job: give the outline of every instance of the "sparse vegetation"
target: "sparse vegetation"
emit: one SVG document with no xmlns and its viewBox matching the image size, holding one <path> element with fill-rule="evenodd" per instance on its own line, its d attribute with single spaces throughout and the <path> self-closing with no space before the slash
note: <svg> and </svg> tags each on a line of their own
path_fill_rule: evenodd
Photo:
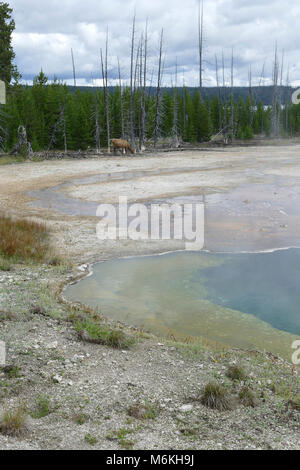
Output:
<svg viewBox="0 0 300 470">
<path fill-rule="evenodd" d="M 17 366 L 5 366 L 3 369 L 5 373 L 6 376 L 11 379 L 16 378 L 22 377 L 21 376 L 21 372 L 19 367 Z"/>
<path fill-rule="evenodd" d="M 24 405 L 19 405 L 16 410 L 8 410 L 3 412 L 2 416 L 0 416 L 0 433 L 11 436 L 19 436 L 25 431 L 26 427 L 26 418 L 25 409 Z"/>
<path fill-rule="evenodd" d="M 8 264 L 10 260 L 19 261 L 45 261 L 49 258 L 50 250 L 48 232 L 45 224 L 25 219 L 17 219 L 15 220 L 2 214 L 0 217 L 0 255 Z"/>
<path fill-rule="evenodd" d="M 133 429 L 122 428 L 117 429 L 119 430 L 114 430 L 111 434 L 107 434 L 106 437 L 109 440 L 117 440 L 122 448 L 128 450 L 132 449 L 134 445 L 134 441 L 132 440 L 127 439 L 127 435 L 133 433 Z"/>
<path fill-rule="evenodd" d="M 137 402 L 129 407 L 127 411 L 128 415 L 137 419 L 145 420 L 150 419 L 154 419 L 158 416 L 159 411 L 157 406 L 148 402 L 143 403 Z"/>
<path fill-rule="evenodd" d="M 98 441 L 96 437 L 91 435 L 90 433 L 87 433 L 84 438 L 87 443 L 88 443 L 92 446 L 94 446 L 97 442 Z"/>
<path fill-rule="evenodd" d="M 225 411 L 233 409 L 233 402 L 231 397 L 225 387 L 217 383 L 213 383 L 211 382 L 206 385 L 204 389 L 200 395 L 200 401 L 203 405 L 213 409 L 216 409 L 220 411 Z"/>
<path fill-rule="evenodd" d="M 0 271 L 4 271 L 8 272 L 9 271 L 12 269 L 12 264 L 9 260 L 5 258 L 0 255 Z"/>
<path fill-rule="evenodd" d="M 241 366 L 237 365 L 233 365 L 229 366 L 226 372 L 226 376 L 232 380 L 235 381 L 242 381 L 246 380 L 247 376 L 244 370 Z"/>
<path fill-rule="evenodd" d="M 88 421 L 89 419 L 88 415 L 85 414 L 85 413 L 79 412 L 81 413 L 75 413 L 73 417 L 73 420 L 76 424 L 81 425 L 82 425 Z"/>
<path fill-rule="evenodd" d="M 256 397 L 254 393 L 250 388 L 245 386 L 245 387 L 242 388 L 239 393 L 239 399 L 244 406 L 253 408 L 257 406 L 258 404 L 257 398 Z"/>
<path fill-rule="evenodd" d="M 104 344 L 111 347 L 116 348 L 128 348 L 134 343 L 134 339 L 125 334 L 123 331 L 111 329 L 94 320 L 88 318 L 84 321 L 77 321 L 75 324 L 75 329 L 78 333 L 79 337 L 84 341 L 99 344 Z"/>
<path fill-rule="evenodd" d="M 50 414 L 53 410 L 52 411 L 52 406 L 50 400 L 48 396 L 39 396 L 34 410 L 31 412 L 31 416 L 35 419 L 40 419 Z"/>
</svg>

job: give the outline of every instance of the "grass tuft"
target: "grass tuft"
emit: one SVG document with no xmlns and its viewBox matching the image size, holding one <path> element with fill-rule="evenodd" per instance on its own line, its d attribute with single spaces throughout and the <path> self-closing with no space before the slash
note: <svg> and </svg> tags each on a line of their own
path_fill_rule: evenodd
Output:
<svg viewBox="0 0 300 470">
<path fill-rule="evenodd" d="M 226 372 L 226 376 L 232 380 L 235 381 L 243 381 L 247 379 L 247 376 L 244 370 L 241 366 L 235 365 L 231 365 L 233 366 L 229 366 Z"/>
<path fill-rule="evenodd" d="M 7 259 L 1 256 L 0 257 L 0 271 L 4 271 L 7 272 L 11 271 L 12 267 L 12 263 Z"/>
<path fill-rule="evenodd" d="M 200 396 L 200 400 L 203 405 L 216 410 L 222 411 L 233 410 L 233 404 L 231 396 L 229 395 L 227 391 L 223 386 L 216 383 L 211 382 L 206 385 Z"/>
<path fill-rule="evenodd" d="M 258 404 L 256 397 L 254 393 L 251 389 L 247 387 L 244 387 L 240 390 L 239 395 L 239 399 L 244 406 L 247 407 L 251 407 L 253 408 L 257 406 Z"/>
<path fill-rule="evenodd" d="M 26 418 L 25 409 L 24 405 L 20 405 L 16 410 L 10 410 L 4 411 L 0 419 L 0 433 L 11 436 L 19 436 L 25 431 L 26 427 Z"/>
<path fill-rule="evenodd" d="M 157 416 L 159 411 L 157 407 L 155 405 L 148 403 L 143 403 L 137 402 L 129 407 L 127 411 L 128 415 L 137 419 L 144 420 L 151 419 L 155 419 Z"/>
<path fill-rule="evenodd" d="M 0 215 L 0 254 L 2 259 L 6 259 L 7 264 L 10 260 L 19 261 L 27 261 L 29 260 L 38 262 L 45 261 L 49 258 L 50 254 L 49 239 L 46 225 L 41 223 L 25 219 L 13 219 L 4 215 Z"/>
<path fill-rule="evenodd" d="M 121 349 L 127 349 L 134 343 L 134 339 L 126 335 L 123 331 L 111 329 L 106 327 L 102 325 L 98 322 L 92 319 L 87 319 L 83 321 L 77 321 L 74 326 L 81 340 L 92 343 L 99 344 L 103 344 L 114 348 Z"/>
<path fill-rule="evenodd" d="M 35 419 L 40 419 L 46 416 L 47 416 L 53 411 L 52 408 L 50 400 L 48 396 L 39 396 L 34 410 L 31 414 L 31 417 Z"/>
</svg>

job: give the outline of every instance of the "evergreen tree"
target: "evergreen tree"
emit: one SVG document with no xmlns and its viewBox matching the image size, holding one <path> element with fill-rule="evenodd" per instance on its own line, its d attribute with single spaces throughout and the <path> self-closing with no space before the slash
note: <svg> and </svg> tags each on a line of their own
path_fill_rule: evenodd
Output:
<svg viewBox="0 0 300 470">
<path fill-rule="evenodd" d="M 11 17 L 12 11 L 8 3 L 0 2 L 0 79 L 4 81 L 8 86 L 13 78 L 17 82 L 20 77 L 17 68 L 13 63 L 15 56 L 12 46 L 12 34 L 15 28 L 15 22 Z"/>
</svg>

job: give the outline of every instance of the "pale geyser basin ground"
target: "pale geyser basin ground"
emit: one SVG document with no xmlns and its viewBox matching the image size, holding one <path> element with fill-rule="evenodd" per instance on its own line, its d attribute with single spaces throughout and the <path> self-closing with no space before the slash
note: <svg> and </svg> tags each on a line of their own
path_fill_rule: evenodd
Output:
<svg viewBox="0 0 300 470">
<path fill-rule="evenodd" d="M 264 147 L 228 148 L 223 151 L 184 152 L 159 155 L 127 157 L 114 157 L 74 161 L 52 161 L 9 166 L 1 169 L 0 205 L 14 215 L 34 216 L 40 220 L 45 220 L 52 232 L 53 243 L 60 252 L 78 263 L 91 262 L 118 257 L 157 253 L 183 249 L 183 244 L 173 240 L 161 242 L 146 241 L 139 243 L 129 240 L 103 242 L 96 238 L 95 229 L 97 221 L 95 214 L 97 205 L 102 202 L 117 203 L 119 195 L 127 195 L 129 201 L 144 201 L 149 204 L 153 200 L 178 200 L 191 197 L 205 199 L 205 249 L 215 252 L 255 252 L 280 249 L 299 245 L 300 222 L 299 211 L 300 179 L 300 145 L 293 145 Z M 245 335 L 239 334 L 239 338 L 248 336 L 249 340 L 241 342 L 246 348 L 248 344 L 267 350 L 280 350 L 271 344 L 282 343 L 283 336 L 288 338 L 286 344 L 294 338 L 288 333 L 274 328 L 254 316 L 214 303 L 208 299 L 203 299 L 207 314 L 202 317 L 202 334 L 206 335 L 209 328 L 205 326 L 205 318 L 211 319 L 210 332 L 218 329 L 221 343 L 226 329 L 240 331 L 243 322 Z M 160 333 L 170 329 L 161 326 Z M 219 324 L 213 323 L 217 316 Z"/>
</svg>

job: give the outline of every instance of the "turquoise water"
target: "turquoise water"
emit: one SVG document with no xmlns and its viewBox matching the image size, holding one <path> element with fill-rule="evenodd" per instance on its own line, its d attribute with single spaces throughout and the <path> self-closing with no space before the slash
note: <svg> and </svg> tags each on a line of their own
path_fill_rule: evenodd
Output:
<svg viewBox="0 0 300 470">
<path fill-rule="evenodd" d="M 152 331 L 165 334 L 169 332 L 179 337 L 193 336 L 201 336 L 217 342 L 242 347 L 257 347 L 288 355 L 291 346 L 292 336 L 300 335 L 300 249 L 290 249 L 271 253 L 249 254 L 212 254 L 200 252 L 177 252 L 164 255 L 112 260 L 96 264 L 92 275 L 67 288 L 66 297 L 99 308 L 103 314 L 130 325 L 144 326 Z"/>
<path fill-rule="evenodd" d="M 238 254 L 233 256 L 219 255 L 225 262 L 218 266 L 208 268 L 197 274 L 205 277 L 204 285 L 207 289 L 207 298 L 220 305 L 251 314 L 279 329 L 295 334 L 300 335 L 300 249 L 291 249 L 272 253 L 250 254 Z"/>
</svg>

